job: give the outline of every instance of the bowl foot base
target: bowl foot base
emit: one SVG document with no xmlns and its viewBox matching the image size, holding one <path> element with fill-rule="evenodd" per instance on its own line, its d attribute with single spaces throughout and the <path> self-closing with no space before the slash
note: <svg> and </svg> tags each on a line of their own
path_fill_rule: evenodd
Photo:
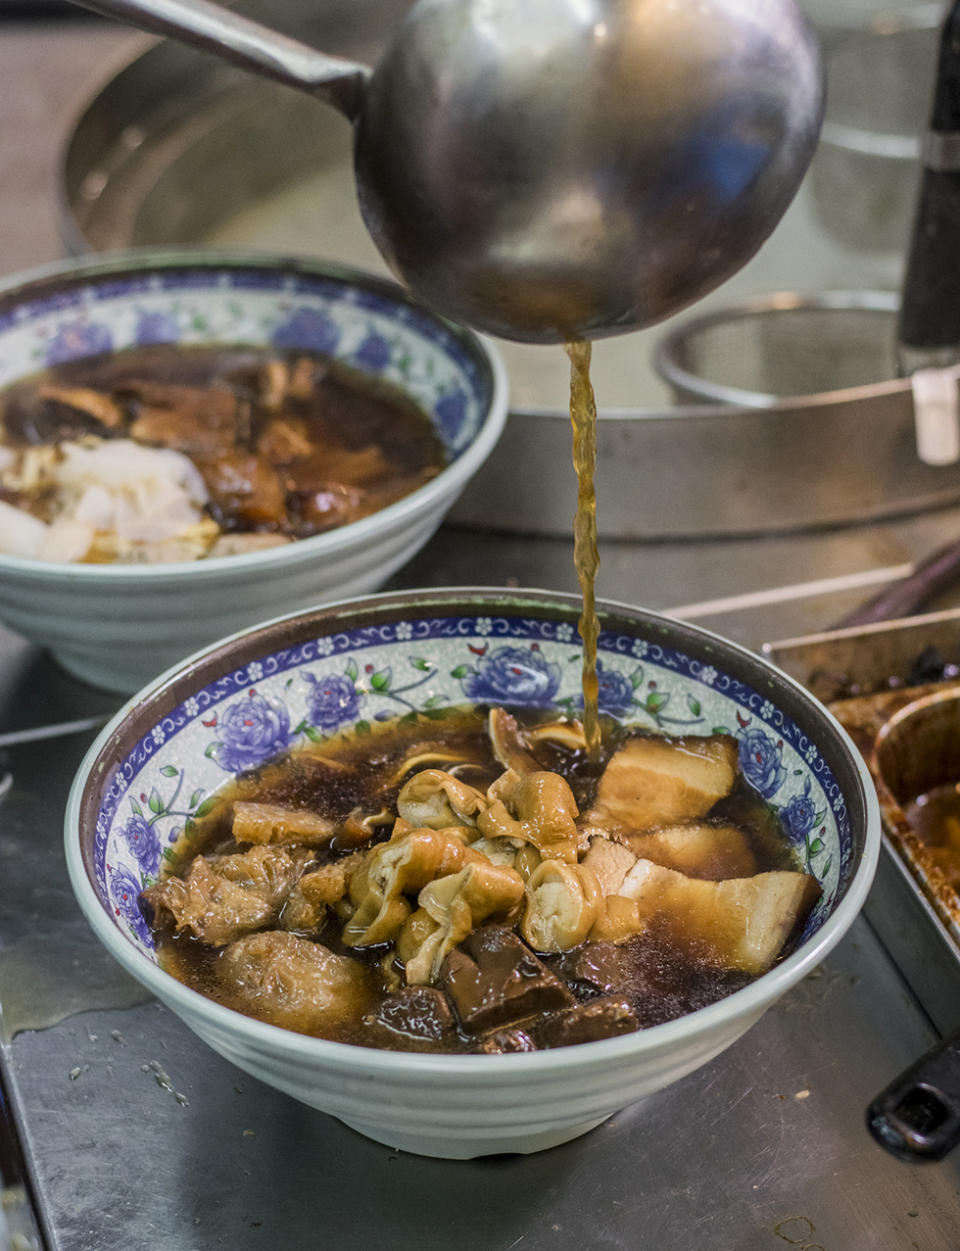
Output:
<svg viewBox="0 0 960 1251">
<path fill-rule="evenodd" d="M 512 1153 L 528 1154 L 560 1145 L 587 1133 L 607 1120 L 608 1115 L 597 1119 L 538 1132 L 508 1131 L 486 1135 L 470 1134 L 433 1134 L 411 1130 L 394 1132 L 358 1121 L 342 1119 L 342 1123 L 366 1137 L 386 1146 L 413 1154 L 444 1159 L 468 1159 L 490 1155 Z"/>
</svg>

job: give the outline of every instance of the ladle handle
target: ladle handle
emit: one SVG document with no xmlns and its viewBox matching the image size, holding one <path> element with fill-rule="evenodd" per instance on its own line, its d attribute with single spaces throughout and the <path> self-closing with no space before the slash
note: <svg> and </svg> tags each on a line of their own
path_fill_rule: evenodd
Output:
<svg viewBox="0 0 960 1251">
<path fill-rule="evenodd" d="M 209 52 L 242 68 L 316 96 L 352 120 L 358 115 L 371 71 L 370 67 L 325 54 L 207 0 L 77 0 L 82 6 L 102 15 L 116 18 L 151 33 L 160 34 Z"/>
</svg>

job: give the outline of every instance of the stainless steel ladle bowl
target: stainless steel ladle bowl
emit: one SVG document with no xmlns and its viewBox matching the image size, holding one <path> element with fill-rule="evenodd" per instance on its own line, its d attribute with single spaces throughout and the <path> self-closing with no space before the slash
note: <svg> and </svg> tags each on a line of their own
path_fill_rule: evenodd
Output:
<svg viewBox="0 0 960 1251">
<path fill-rule="evenodd" d="M 354 121 L 354 161 L 360 208 L 374 241 L 398 277 L 436 311 L 495 335 L 536 344 L 601 337 L 654 324 L 716 287 L 750 258 L 774 228 L 795 192 L 815 147 L 824 104 L 817 42 L 792 0 L 419 0 L 402 22 L 375 69 L 324 55 L 205 0 L 81 0 L 89 8 L 206 49 L 232 62 L 316 95 Z"/>
</svg>

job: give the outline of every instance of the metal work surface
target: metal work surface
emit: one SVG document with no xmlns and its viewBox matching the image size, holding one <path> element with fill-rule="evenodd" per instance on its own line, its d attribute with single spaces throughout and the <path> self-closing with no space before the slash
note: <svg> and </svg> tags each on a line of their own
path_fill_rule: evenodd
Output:
<svg viewBox="0 0 960 1251">
<path fill-rule="evenodd" d="M 935 1032 L 866 921 L 861 919 L 821 969 L 778 1004 L 734 1047 L 700 1071 L 571 1144 L 534 1156 L 451 1164 L 391 1153 L 242 1074 L 202 1044 L 115 966 L 92 935 L 72 899 L 63 862 L 61 824 L 67 788 L 93 731 L 11 747 L 0 760 L 14 784 L 0 803 L 0 1071 L 7 1086 L 49 1251 L 124 1251 L 153 1245 L 168 1251 L 270 1251 L 332 1245 L 477 1251 L 550 1248 L 755 1251 L 791 1247 L 815 1251 L 956 1251 L 960 1226 L 960 1156 L 920 1168 L 901 1164 L 875 1146 L 862 1124 L 868 1100 L 935 1038 Z M 600 594 L 657 608 L 686 605 L 691 616 L 749 645 L 823 628 L 867 594 L 873 571 L 899 568 L 960 532 L 960 509 L 905 520 L 812 534 L 690 543 L 601 544 Z M 72 95 L 131 38 L 93 24 L 5 28 L 0 43 L 0 73 L 9 139 L 0 153 L 4 183 L 0 267 L 5 272 L 57 256 L 52 220 L 56 142 L 66 129 Z M 445 528 L 393 582 L 397 586 L 479 583 L 576 588 L 569 541 L 483 534 Z M 39 652 L 0 630 L 0 733 L 110 712 L 117 700 L 66 678 Z M 815 582 L 803 595 L 756 594 L 763 588 Z"/>
</svg>

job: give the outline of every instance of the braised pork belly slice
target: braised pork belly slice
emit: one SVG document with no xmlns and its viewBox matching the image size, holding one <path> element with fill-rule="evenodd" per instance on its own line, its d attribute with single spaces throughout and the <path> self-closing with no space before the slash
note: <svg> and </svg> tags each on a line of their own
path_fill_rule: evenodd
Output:
<svg viewBox="0 0 960 1251">
<path fill-rule="evenodd" d="M 622 883 L 627 874 L 637 861 L 637 855 L 624 843 L 599 835 L 591 838 L 588 850 L 582 862 L 583 866 L 588 868 L 595 874 L 604 896 L 614 896 L 618 894 Z"/>
<path fill-rule="evenodd" d="M 219 948 L 243 935 L 275 924 L 285 901 L 310 856 L 309 852 L 299 849 L 289 850 L 281 846 L 258 846 L 244 853 L 195 858 L 185 879 L 169 877 L 147 888 L 140 897 L 156 925 L 171 924 L 176 932 L 188 932 L 205 944 Z"/>
<path fill-rule="evenodd" d="M 653 925 L 664 928 L 679 949 L 708 955 L 722 967 L 760 974 L 770 968 L 792 935 L 799 929 L 821 892 L 815 877 L 798 872 L 772 871 L 745 878 L 712 881 L 690 877 L 647 860 L 639 860 L 622 881 L 618 895 L 607 898 L 605 915 L 592 931 L 594 938 L 620 941 Z"/>
<path fill-rule="evenodd" d="M 694 823 L 686 825 L 677 825 L 641 834 L 626 834 L 624 841 L 634 855 L 693 877 L 714 880 L 751 877 L 757 872 L 757 861 L 746 833 L 737 826 L 719 823 Z"/>
<path fill-rule="evenodd" d="M 717 801 L 730 793 L 735 781 L 737 765 L 737 742 L 732 736 L 722 735 L 667 738 L 654 735 L 636 735 L 627 739 L 609 760 L 600 779 L 592 808 L 583 815 L 584 823 L 613 831 L 636 832 L 700 819 L 705 816 Z"/>
<path fill-rule="evenodd" d="M 306 1033 L 320 1032 L 339 1022 L 355 1020 L 369 1010 L 374 1000 L 374 975 L 370 968 L 348 957 L 337 955 L 319 943 L 282 931 L 268 931 L 239 938 L 223 949 L 216 966 L 216 977 L 229 1003 L 240 1010 L 286 1028 Z"/>
<path fill-rule="evenodd" d="M 237 843 L 272 844 L 294 844 L 313 847 L 327 844 L 337 831 L 337 822 L 305 809 L 300 809 L 274 804 L 238 800 L 234 803 L 232 832 Z"/>
</svg>

